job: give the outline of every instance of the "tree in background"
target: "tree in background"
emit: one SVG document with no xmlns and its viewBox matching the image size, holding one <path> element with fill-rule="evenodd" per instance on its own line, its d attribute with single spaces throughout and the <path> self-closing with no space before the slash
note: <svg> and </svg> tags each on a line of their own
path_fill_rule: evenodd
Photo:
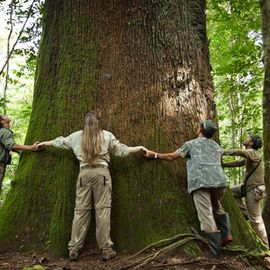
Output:
<svg viewBox="0 0 270 270">
<path fill-rule="evenodd" d="M 263 98 L 263 114 L 264 136 L 264 150 L 265 172 L 265 181 L 267 188 L 267 194 L 268 194 L 265 205 L 264 212 L 263 214 L 269 239 L 270 235 L 270 207 L 269 209 L 270 201 L 270 142 L 270 0 L 260 0 L 261 7 L 262 23 L 263 45 L 263 52 L 264 50 L 263 59 L 265 71 L 264 81 Z"/>
<path fill-rule="evenodd" d="M 218 109 L 218 117 L 220 125 L 220 136 L 221 143 L 224 148 L 241 148 L 242 141 L 250 131 L 258 133 L 262 133 L 262 109 L 261 105 L 262 91 L 263 66 L 261 62 L 262 57 L 261 34 L 261 17 L 260 13 L 259 2 L 250 0 L 244 1 L 238 0 L 234 1 L 224 0 L 208 0 L 208 30 L 209 44 L 213 77 L 215 86 L 215 93 Z M 242 182 L 242 172 L 238 169 L 227 171 L 233 185 Z"/>
<path fill-rule="evenodd" d="M 25 139 L 25 135 L 29 121 L 32 107 L 33 85 L 37 50 L 41 30 L 40 23 L 40 15 L 43 5 L 42 0 L 34 0 L 30 1 L 18 0 L 11 0 L 7 1 L 0 1 L 0 22 L 1 26 L 7 25 L 1 28 L 0 39 L 0 54 L 1 58 L 0 65 L 0 110 L 1 114 L 8 113 L 12 120 L 12 129 L 14 132 L 16 142 L 22 144 Z M 12 163 L 7 169 L 2 192 L 0 195 L 0 205 L 4 201 L 6 194 L 10 187 L 11 182 L 14 177 L 19 158 L 18 154 L 13 154 Z"/>
<path fill-rule="evenodd" d="M 46 0 L 43 21 L 43 30 L 37 65 L 33 107 L 26 143 L 54 138 L 60 135 L 66 135 L 81 128 L 84 114 L 91 109 L 100 113 L 103 120 L 103 128 L 111 131 L 126 144 L 140 144 L 159 150 L 175 150 L 182 142 L 195 137 L 195 131 L 200 120 L 209 117 L 215 117 L 215 109 L 207 43 L 205 13 L 205 1 L 199 0 L 142 1 L 139 3 L 131 1 L 100 1 Z M 1 249 L 17 247 L 44 249 L 46 244 L 50 251 L 56 255 L 64 255 L 69 238 L 74 205 L 74 194 L 78 165 L 71 153 L 67 155 L 58 150 L 51 149 L 40 153 L 23 153 L 12 187 L 0 212 L 0 243 Z M 160 238 L 177 233 L 189 232 L 191 226 L 199 227 L 191 200 L 186 191 L 186 171 L 184 162 L 158 163 L 132 157 L 120 162 L 115 158 L 112 163 L 113 199 L 112 235 L 118 248 L 131 251 Z M 226 209 L 231 213 L 235 243 L 256 247 L 256 243 L 229 192 L 225 199 Z"/>
</svg>

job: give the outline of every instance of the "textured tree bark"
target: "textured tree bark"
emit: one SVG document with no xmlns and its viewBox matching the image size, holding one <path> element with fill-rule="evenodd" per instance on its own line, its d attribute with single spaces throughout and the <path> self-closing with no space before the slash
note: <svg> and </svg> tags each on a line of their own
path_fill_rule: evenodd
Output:
<svg viewBox="0 0 270 270">
<path fill-rule="evenodd" d="M 268 238 L 270 238 L 270 210 L 269 206 L 270 200 L 270 151 L 269 153 L 270 145 L 270 0 L 261 0 L 260 2 L 261 6 L 262 22 L 263 46 L 264 58 L 263 56 L 265 71 L 264 81 L 263 96 L 263 115 L 264 137 L 264 150 L 265 172 L 265 181 L 267 189 L 267 193 L 268 195 L 265 204 L 263 215 L 267 230 L 268 234 Z"/>
<path fill-rule="evenodd" d="M 33 108 L 26 143 L 51 139 L 61 135 L 65 136 L 82 127 L 84 114 L 91 109 L 101 113 L 104 128 L 111 131 L 124 143 L 130 145 L 141 145 L 161 151 L 175 151 L 184 141 L 194 138 L 199 121 L 208 117 L 215 117 L 215 109 L 207 43 L 204 0 L 137 1 L 115 0 L 76 1 L 72 0 L 47 0 L 45 4 L 43 32 L 36 75 Z M 148 161 L 138 156 L 123 159 L 113 158 L 111 169 L 113 181 L 112 237 L 118 249 L 131 251 L 139 248 L 148 243 L 173 234 L 190 231 L 191 225 L 199 230 L 197 218 L 191 199 L 186 190 L 186 170 L 184 161 L 170 162 Z M 0 213 L 0 248 L 17 247 L 22 245 L 26 248 L 44 248 L 45 242 L 52 254 L 61 255 L 65 253 L 70 234 L 71 222 L 73 215 L 75 187 L 78 165 L 71 153 L 51 149 L 38 153 L 24 153 L 21 159 L 14 184 Z M 229 193 L 225 200 L 226 208 L 231 212 L 236 242 L 250 247 L 255 245 L 252 237 L 248 237 L 248 229 Z"/>
</svg>

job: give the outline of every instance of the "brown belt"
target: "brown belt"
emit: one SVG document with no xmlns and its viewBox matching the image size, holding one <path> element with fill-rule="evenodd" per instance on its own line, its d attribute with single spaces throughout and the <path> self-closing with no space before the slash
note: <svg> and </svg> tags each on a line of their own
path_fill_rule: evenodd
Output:
<svg viewBox="0 0 270 270">
<path fill-rule="evenodd" d="M 108 166 L 107 165 L 102 165 L 102 164 L 95 166 L 85 165 L 79 168 L 81 169 L 79 170 L 88 169 L 103 168 L 108 169 Z"/>
</svg>

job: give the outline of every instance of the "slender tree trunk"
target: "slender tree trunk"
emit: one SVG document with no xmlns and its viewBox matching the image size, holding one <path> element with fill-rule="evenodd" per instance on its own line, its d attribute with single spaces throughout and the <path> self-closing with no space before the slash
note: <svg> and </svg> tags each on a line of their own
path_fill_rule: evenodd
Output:
<svg viewBox="0 0 270 270">
<path fill-rule="evenodd" d="M 82 127 L 84 114 L 90 110 L 98 111 L 102 116 L 104 129 L 110 130 L 124 143 L 131 145 L 141 145 L 161 151 L 175 151 L 184 141 L 194 138 L 200 120 L 209 117 L 215 117 L 215 109 L 207 43 L 204 0 L 137 1 L 115 0 L 76 1 L 72 0 L 47 0 L 45 4 L 43 32 L 36 75 L 33 109 L 26 142 L 31 143 L 37 140 L 48 140 L 60 135 L 66 135 Z M 113 200 L 112 235 L 118 249 L 132 250 L 137 249 L 148 243 L 172 234 L 190 231 L 191 226 L 199 229 L 197 218 L 191 199 L 186 190 L 186 176 L 185 161 L 170 162 L 150 161 L 136 156 L 123 159 L 114 158 L 111 168 L 113 183 Z M 75 184 L 79 166 L 71 153 L 50 149 L 39 153 L 26 153 L 22 156 L 12 188 L 0 213 L 0 248 L 7 248 L 12 245 L 44 248 L 44 243 L 48 243 L 50 251 L 57 255 L 65 253 L 69 238 L 74 205 Z M 230 211 L 234 228 L 236 243 L 243 243 L 250 247 L 256 244 L 248 234 L 247 226 L 241 216 L 229 192 L 225 200 L 226 209 Z"/>
<path fill-rule="evenodd" d="M 231 148 L 234 149 L 236 148 L 236 133 L 234 128 L 235 124 L 235 113 L 234 96 L 232 92 L 229 92 L 228 102 L 230 111 L 230 116 L 231 128 Z"/>
<path fill-rule="evenodd" d="M 265 181 L 267 188 L 267 193 L 268 195 L 266 200 L 263 214 L 268 234 L 268 238 L 270 239 L 270 210 L 269 206 L 270 200 L 270 150 L 269 152 L 270 146 L 270 0 L 261 0 L 262 26 L 263 40 L 263 44 L 264 58 L 263 56 L 265 71 L 264 83 L 263 96 L 263 115 L 264 137 L 264 150 L 265 172 Z"/>
<path fill-rule="evenodd" d="M 229 91 L 228 98 L 228 102 L 230 114 L 231 130 L 231 144 L 230 148 L 234 149 L 239 148 L 239 146 L 236 141 L 240 141 L 241 137 L 241 133 L 242 129 L 238 130 L 235 129 L 236 123 L 239 123 L 239 116 L 236 112 L 237 108 L 241 107 L 240 106 L 239 101 L 239 96 L 234 93 L 235 83 L 235 78 L 232 77 L 234 76 L 230 76 L 229 82 L 230 82 L 231 91 Z M 241 167 L 237 167 L 239 168 L 234 168 L 235 172 L 233 179 L 234 179 L 234 185 L 236 185 L 241 184 L 243 180 L 242 178 L 242 174 L 243 168 Z M 239 157 L 234 157 L 235 161 Z M 241 144 L 240 147 L 241 149 Z"/>
<path fill-rule="evenodd" d="M 5 78 L 4 90 L 3 99 L 3 109 L 5 115 L 7 112 L 7 93 L 9 78 L 9 68 L 10 60 L 9 56 L 10 52 L 10 45 L 13 32 L 13 23 L 14 25 L 13 19 L 14 5 L 15 5 L 12 0 L 9 5 L 10 8 L 9 13 L 9 27 L 10 25 L 9 33 L 7 41 L 7 60 Z"/>
</svg>

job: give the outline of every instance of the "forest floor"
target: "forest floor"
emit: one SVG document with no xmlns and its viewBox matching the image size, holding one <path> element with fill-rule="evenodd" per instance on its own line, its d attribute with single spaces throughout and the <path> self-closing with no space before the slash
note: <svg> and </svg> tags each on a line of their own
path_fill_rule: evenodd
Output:
<svg viewBox="0 0 270 270">
<path fill-rule="evenodd" d="M 139 259 L 149 254 L 150 253 L 144 253 L 134 259 L 127 259 L 129 255 L 119 255 L 114 259 L 108 262 L 101 261 L 100 256 L 97 252 L 93 251 L 91 252 L 85 252 L 80 255 L 79 260 L 75 262 L 71 262 L 66 258 L 56 259 L 52 258 L 45 254 L 30 252 L 26 253 L 12 252 L 13 253 L 8 252 L 0 254 L 0 270 L 77 270 L 114 270 L 135 269 L 134 266 L 127 268 L 127 266 L 135 262 Z M 175 254 L 168 254 L 160 257 L 140 269 L 146 270 L 150 269 L 165 270 L 228 270 L 245 270 L 266 269 L 270 269 L 262 266 L 259 268 L 251 266 L 248 262 L 235 254 L 233 254 L 228 251 L 223 251 L 220 259 L 215 261 L 203 260 L 199 258 L 195 259 L 188 258 Z"/>
</svg>

